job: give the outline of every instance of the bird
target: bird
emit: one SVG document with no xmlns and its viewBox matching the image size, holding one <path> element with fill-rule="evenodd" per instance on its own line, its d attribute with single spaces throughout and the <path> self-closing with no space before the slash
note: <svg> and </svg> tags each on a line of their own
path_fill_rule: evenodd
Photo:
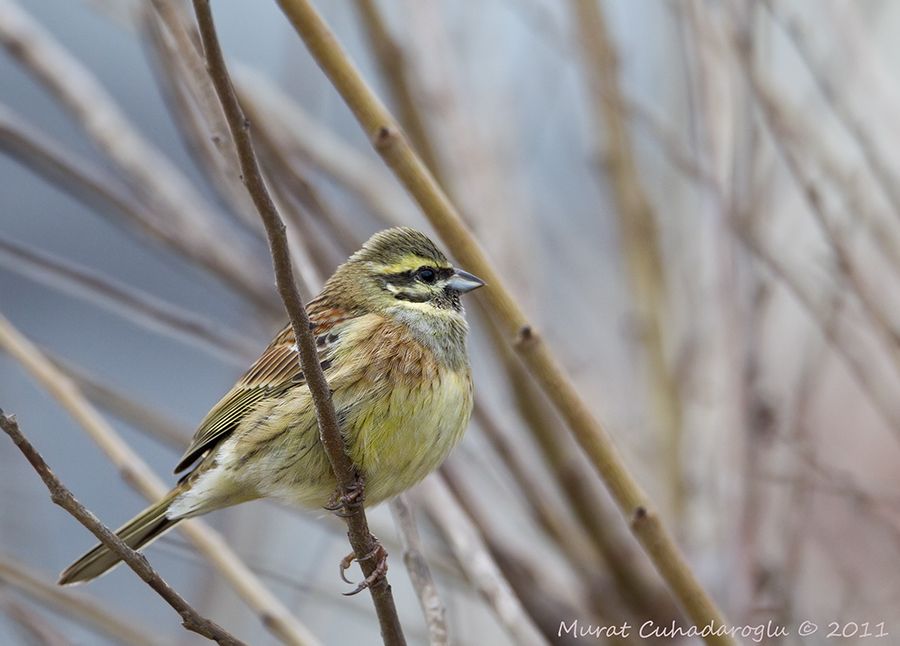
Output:
<svg viewBox="0 0 900 646">
<path fill-rule="evenodd" d="M 406 226 L 377 232 L 333 272 L 319 295 L 308 303 L 307 310 L 321 367 L 333 393 L 332 399 L 348 455 L 364 483 L 364 506 L 374 506 L 414 486 L 443 462 L 465 433 L 473 406 L 473 386 L 467 348 L 468 327 L 460 296 L 486 284 L 479 278 L 454 266 L 426 235 Z M 319 436 L 314 405 L 298 359 L 294 331 L 289 324 L 282 329 L 238 382 L 206 415 L 174 470 L 182 475 L 171 491 L 116 531 L 133 550 L 143 548 L 185 519 L 251 500 L 270 497 L 309 509 L 331 508 L 338 485 Z M 93 580 L 118 564 L 120 557 L 99 544 L 62 572 L 58 583 L 65 585 Z"/>
</svg>

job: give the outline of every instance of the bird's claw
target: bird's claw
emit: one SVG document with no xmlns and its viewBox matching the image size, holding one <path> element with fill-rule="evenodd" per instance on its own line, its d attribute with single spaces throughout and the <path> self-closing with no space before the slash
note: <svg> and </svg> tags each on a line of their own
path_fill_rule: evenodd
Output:
<svg viewBox="0 0 900 646">
<path fill-rule="evenodd" d="M 362 562 L 377 559 L 376 565 L 372 572 L 350 592 L 344 593 L 344 596 L 353 596 L 375 584 L 384 577 L 388 569 L 387 559 L 388 553 L 376 538 L 376 545 L 370 552 L 359 558 L 356 557 L 355 553 L 350 553 L 340 561 L 340 576 L 343 581 L 349 584 L 354 583 L 345 577 L 345 573 L 354 561 Z"/>
<path fill-rule="evenodd" d="M 364 504 L 364 481 L 362 476 L 357 476 L 355 483 L 350 487 L 346 493 L 340 493 L 336 492 L 328 503 L 324 505 L 324 509 L 331 512 L 340 517 L 345 518 L 351 515 Z"/>
</svg>

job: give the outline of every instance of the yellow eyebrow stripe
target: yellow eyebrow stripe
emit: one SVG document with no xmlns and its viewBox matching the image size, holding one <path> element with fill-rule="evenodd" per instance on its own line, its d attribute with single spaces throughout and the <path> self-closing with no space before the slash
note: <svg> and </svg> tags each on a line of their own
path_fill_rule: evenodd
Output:
<svg viewBox="0 0 900 646">
<path fill-rule="evenodd" d="M 382 274 L 397 274 L 409 271 L 413 271 L 423 266 L 447 268 L 452 268 L 450 264 L 442 265 L 438 265 L 433 259 L 429 259 L 417 256 L 410 256 L 399 262 L 389 265 L 382 265 L 377 268 L 378 272 Z"/>
</svg>

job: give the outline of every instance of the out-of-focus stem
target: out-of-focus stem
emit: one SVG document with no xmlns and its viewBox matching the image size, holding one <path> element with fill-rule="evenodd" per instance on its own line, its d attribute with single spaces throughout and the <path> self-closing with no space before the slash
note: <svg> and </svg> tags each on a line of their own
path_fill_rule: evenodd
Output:
<svg viewBox="0 0 900 646">
<path fill-rule="evenodd" d="M 122 618 L 109 611 L 93 599 L 61 588 L 37 575 L 20 564 L 10 557 L 0 556 L 0 580 L 3 584 L 19 591 L 38 602 L 70 618 L 129 646 L 152 646 L 156 643 L 150 636 L 150 631 L 137 629 L 138 621 L 131 617 Z"/>
<path fill-rule="evenodd" d="M 440 178 L 441 171 L 424 118 L 414 95 L 409 76 L 409 65 L 402 48 L 392 36 L 377 6 L 376 0 L 358 0 L 354 5 L 359 12 L 366 36 L 382 75 L 388 85 L 395 102 L 399 121 L 425 164 L 434 175 Z"/>
<path fill-rule="evenodd" d="M 626 105 L 619 83 L 616 53 L 599 4 L 596 0 L 573 0 L 582 49 L 584 71 L 591 94 L 591 107 L 594 117 L 596 134 L 603 133 L 605 140 L 604 164 L 598 166 L 609 179 L 614 195 L 624 257 L 632 292 L 636 327 L 646 355 L 650 394 L 656 423 L 666 439 L 665 447 L 671 503 L 675 518 L 680 518 L 684 504 L 684 487 L 681 464 L 682 415 L 680 393 L 673 373 L 666 358 L 664 333 L 667 323 L 665 279 L 656 218 L 638 172 L 631 140 Z"/>
</svg>

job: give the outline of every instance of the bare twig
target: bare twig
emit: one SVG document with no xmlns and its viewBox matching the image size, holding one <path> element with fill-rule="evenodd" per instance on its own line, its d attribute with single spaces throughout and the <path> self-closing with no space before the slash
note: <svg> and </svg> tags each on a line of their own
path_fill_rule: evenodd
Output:
<svg viewBox="0 0 900 646">
<path fill-rule="evenodd" d="M 73 383 L 27 339 L 0 314 L 0 347 L 7 351 L 60 403 L 107 455 L 118 470 L 123 479 L 150 500 L 159 500 L 167 490 L 156 476 L 84 397 Z M 257 614 L 268 629 L 284 642 L 298 646 L 311 646 L 318 643 L 316 639 L 260 581 L 227 544 L 219 534 L 200 521 L 189 520 L 181 523 L 180 527 L 203 555 L 223 576 L 232 586 L 238 594 Z"/>
<path fill-rule="evenodd" d="M 346 450 L 331 398 L 331 392 L 320 364 L 308 317 L 295 283 L 284 224 L 265 186 L 249 134 L 249 123 L 245 118 L 230 80 L 217 36 L 208 0 L 194 0 L 193 4 L 210 75 L 222 106 L 237 149 L 243 180 L 266 228 L 279 291 L 290 319 L 297 344 L 299 358 L 315 407 L 321 439 L 334 473 L 342 500 L 349 501 L 355 496 L 362 498 L 363 484 Z M 363 505 L 345 504 L 348 537 L 367 580 L 374 575 L 379 564 L 372 555 L 379 553 L 380 546 L 369 530 Z M 368 586 L 378 615 L 384 643 L 396 646 L 405 642 L 390 586 L 385 575 L 381 574 Z"/>
<path fill-rule="evenodd" d="M 403 559 L 412 584 L 417 593 L 419 602 L 423 612 L 431 646 L 445 646 L 450 644 L 449 631 L 446 618 L 446 608 L 440 597 L 425 556 L 412 508 L 406 496 L 402 495 L 393 499 L 390 503 L 390 507 L 403 549 Z"/>
<path fill-rule="evenodd" d="M 51 494 L 51 500 L 69 513 L 97 537 L 104 545 L 118 556 L 182 617 L 182 625 L 187 629 L 225 646 L 240 646 L 244 644 L 212 621 L 202 616 L 159 576 L 143 555 L 132 549 L 112 531 L 101 523 L 90 511 L 86 509 L 58 479 L 40 455 L 22 434 L 14 418 L 6 415 L 0 409 L 0 426 L 16 445 L 44 482 Z"/>
<path fill-rule="evenodd" d="M 503 282 L 445 194 L 405 140 L 395 120 L 368 87 L 328 27 L 308 0 L 279 0 L 280 5 L 313 56 L 349 106 L 376 149 L 415 199 L 449 248 L 466 267 L 485 279 L 488 285 L 484 298 L 531 373 L 565 419 L 576 438 L 605 482 L 634 533 L 691 619 L 696 625 L 726 626 L 721 613 L 701 585 L 640 486 L 628 470 L 606 431 L 594 417 L 571 381 L 511 295 L 503 286 Z M 709 644 L 732 644 L 732 640 L 723 636 L 710 636 Z"/>
<path fill-rule="evenodd" d="M 77 387 L 90 401 L 119 419 L 181 453 L 188 447 L 193 430 L 162 413 L 156 408 L 138 401 L 127 394 L 103 381 L 83 368 L 52 354 L 45 349 L 44 353 Z"/>
<path fill-rule="evenodd" d="M 0 556 L 0 582 L 19 591 L 38 602 L 73 619 L 107 635 L 117 641 L 130 646 L 153 646 L 155 642 L 148 636 L 149 631 L 140 630 L 136 627 L 140 624 L 134 617 L 121 618 L 88 597 L 60 588 L 19 564 L 11 556 Z"/>
</svg>

